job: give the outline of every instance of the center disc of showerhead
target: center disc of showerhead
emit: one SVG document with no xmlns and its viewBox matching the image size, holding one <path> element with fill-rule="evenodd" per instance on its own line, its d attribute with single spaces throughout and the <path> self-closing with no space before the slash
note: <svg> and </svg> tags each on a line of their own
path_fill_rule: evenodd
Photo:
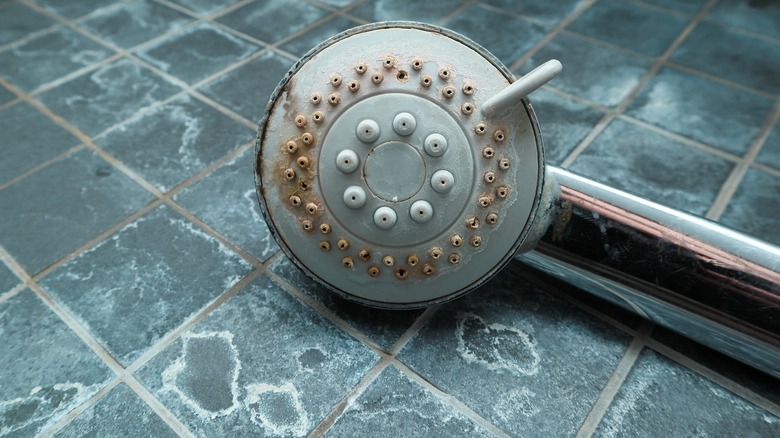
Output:
<svg viewBox="0 0 780 438">
<path fill-rule="evenodd" d="M 398 141 L 388 141 L 377 146 L 368 154 L 363 171 L 366 183 L 371 191 L 378 197 L 389 202 L 397 202 L 406 200 L 418 193 L 424 183 L 426 174 L 424 161 L 419 151 L 409 144 Z"/>
</svg>

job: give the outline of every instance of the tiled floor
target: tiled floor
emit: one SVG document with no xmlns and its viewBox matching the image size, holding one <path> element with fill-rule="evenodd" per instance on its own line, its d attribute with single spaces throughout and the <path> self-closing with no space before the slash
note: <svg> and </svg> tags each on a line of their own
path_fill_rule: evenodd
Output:
<svg viewBox="0 0 780 438">
<path fill-rule="evenodd" d="M 548 2 L 497 0 L 469 1 L 325 0 L 0 0 L 0 436 L 573 436 L 780 436 L 780 384 L 774 379 L 571 288 L 514 265 L 469 297 L 427 311 L 381 312 L 342 301 L 313 283 L 285 259 L 262 221 L 254 193 L 251 150 L 258 116 L 282 75 L 301 54 L 333 33 L 374 20 L 416 19 L 452 27 L 492 50 L 518 75 L 553 56 L 563 61 L 565 73 L 531 97 L 545 136 L 548 161 L 780 244 L 780 2 L 737 0 L 572 0 Z"/>
</svg>

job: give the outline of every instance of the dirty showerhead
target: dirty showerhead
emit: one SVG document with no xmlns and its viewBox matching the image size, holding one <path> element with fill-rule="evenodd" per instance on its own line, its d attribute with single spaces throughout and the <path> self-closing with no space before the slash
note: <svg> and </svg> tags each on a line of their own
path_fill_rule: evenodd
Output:
<svg viewBox="0 0 780 438">
<path fill-rule="evenodd" d="M 339 295 L 372 306 L 392 308 L 420 307 L 452 299 L 478 287 L 504 266 L 532 235 L 545 192 L 542 143 L 534 111 L 524 97 L 560 72 L 558 61 L 548 62 L 517 81 L 497 59 L 480 46 L 453 32 L 420 23 L 393 22 L 361 26 L 334 37 L 312 50 L 293 67 L 273 94 L 259 129 L 256 153 L 256 181 L 262 212 L 281 248 L 303 271 Z"/>
</svg>

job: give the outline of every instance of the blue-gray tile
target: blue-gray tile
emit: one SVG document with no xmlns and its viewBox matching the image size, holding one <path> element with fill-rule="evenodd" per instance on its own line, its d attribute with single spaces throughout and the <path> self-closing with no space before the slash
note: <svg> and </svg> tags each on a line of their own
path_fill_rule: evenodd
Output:
<svg viewBox="0 0 780 438">
<path fill-rule="evenodd" d="M 520 57 L 543 37 L 547 31 L 544 27 L 524 19 L 497 12 L 480 4 L 474 4 L 466 8 L 446 23 L 447 27 L 470 38 L 485 48 L 502 61 L 506 65 L 510 65 Z M 500 33 L 495 31 L 501 29 Z"/>
<path fill-rule="evenodd" d="M 512 436 L 574 436 L 630 343 L 630 337 L 574 307 L 530 286 L 511 270 L 504 270 L 491 282 L 461 299 L 442 307 L 419 333 L 400 353 L 398 358 L 438 388 L 456 398 Z"/>
<path fill-rule="evenodd" d="M 96 70 L 69 81 L 39 95 L 38 98 L 58 115 L 64 118 L 88 135 L 93 136 L 128 118 L 140 109 L 157 101 L 163 100 L 180 91 L 180 89 L 154 73 L 127 59 L 124 59 L 102 66 Z"/>
<path fill-rule="evenodd" d="M 514 0 L 483 0 L 484 3 L 527 17 L 546 25 L 553 26 L 565 18 L 575 10 L 585 0 L 562 0 L 547 2 L 521 2 Z"/>
<path fill-rule="evenodd" d="M 11 290 L 17 285 L 21 284 L 21 280 L 3 263 L 0 263 L 0 297 Z"/>
<path fill-rule="evenodd" d="M 0 5 L 0 46 L 17 40 L 29 34 L 46 28 L 54 24 L 53 20 L 43 15 L 24 5 L 17 3 L 13 3 L 6 5 Z"/>
<path fill-rule="evenodd" d="M 278 275 L 302 292 L 323 305 L 352 326 L 358 329 L 385 351 L 389 351 L 399 339 L 422 313 L 422 310 L 411 310 L 407 311 L 375 309 L 348 301 L 337 296 L 309 278 L 285 257 L 280 257 L 269 269 Z"/>
<path fill-rule="evenodd" d="M 553 87 L 596 103 L 611 107 L 615 107 L 630 94 L 647 71 L 651 64 L 650 60 L 629 54 L 619 50 L 603 46 L 563 32 L 549 42 L 515 73 L 522 74 L 551 59 L 559 59 L 563 65 L 563 72 L 548 84 Z"/>
<path fill-rule="evenodd" d="M 776 94 L 780 93 L 780 83 L 777 79 L 780 74 L 780 44 L 775 44 L 762 39 L 756 38 L 707 22 L 701 22 L 673 54 L 669 61 L 718 76 L 768 93 Z"/>
<path fill-rule="evenodd" d="M 436 24 L 458 7 L 465 2 L 462 0 L 433 0 L 422 2 L 400 2 L 396 0 L 369 0 L 348 12 L 350 14 L 361 19 L 372 22 L 403 20 L 411 20 L 432 23 Z"/>
<path fill-rule="evenodd" d="M 329 13 L 325 10 L 305 2 L 292 0 L 268 0 L 260 2 L 255 2 L 241 7 L 221 17 L 217 21 L 254 38 L 267 43 L 275 43 L 317 21 L 323 18 Z"/>
<path fill-rule="evenodd" d="M 348 29 L 358 26 L 358 23 L 341 16 L 337 16 L 313 28 L 294 38 L 280 47 L 283 50 L 300 57 L 319 44 L 327 39 Z"/>
<path fill-rule="evenodd" d="M 774 167 L 776 169 L 780 170 L 780 122 L 777 122 L 758 155 L 756 159 L 759 163 Z"/>
<path fill-rule="evenodd" d="M 141 369 L 138 374 L 143 384 L 197 436 L 305 436 L 321 421 L 335 403 L 342 399 L 378 359 L 376 355 L 321 316 L 299 302 L 263 275 L 225 303 Z"/>
<path fill-rule="evenodd" d="M 706 19 L 727 25 L 741 28 L 753 32 L 762 34 L 776 39 L 780 39 L 780 8 L 780 2 L 774 1 L 768 1 L 720 0 L 707 15 Z"/>
<path fill-rule="evenodd" d="M 774 101 L 766 97 L 754 94 L 702 77 L 666 68 L 651 80 L 631 103 L 626 112 L 632 116 L 665 129 L 716 147 L 739 156 L 743 155 L 759 133 L 764 122 L 774 106 Z M 729 107 L 728 111 L 723 110 L 724 103 Z"/>
<path fill-rule="evenodd" d="M 263 262 L 279 250 L 265 223 L 259 208 L 254 182 L 254 174 L 253 169 L 254 155 L 252 150 L 248 150 L 220 167 L 213 172 L 175 196 L 175 201 L 198 217 L 228 239 Z"/>
<path fill-rule="evenodd" d="M 156 2 L 148 0 L 142 0 L 105 11 L 96 13 L 79 23 L 84 28 L 121 48 L 130 48 L 174 29 L 192 21 L 192 17 Z"/>
<path fill-rule="evenodd" d="M 381 430 L 383 436 L 416 437 L 450 437 L 475 436 L 488 437 L 492 435 L 449 405 L 426 390 L 417 383 L 399 372 L 397 368 L 389 366 L 376 379 L 346 410 L 324 436 L 372 436 Z"/>
<path fill-rule="evenodd" d="M 269 51 L 253 59 L 234 70 L 224 74 L 204 85 L 200 90 L 205 94 L 251 121 L 259 121 L 262 113 L 267 105 L 272 93 L 283 77 L 293 64 L 293 62 L 275 52 Z"/>
<path fill-rule="evenodd" d="M 703 216 L 711 205 L 734 165 L 724 159 L 668 138 L 621 119 L 613 121 L 575 161 L 570 168 L 579 173 L 614 187 L 634 193 L 665 205 Z"/>
<path fill-rule="evenodd" d="M 211 24 L 202 24 L 186 29 L 172 36 L 145 48 L 138 52 L 139 57 L 154 65 L 161 70 L 189 83 L 193 83 L 203 79 L 230 65 L 247 57 L 260 48 L 253 44 L 243 40 Z"/>
<path fill-rule="evenodd" d="M 56 31 L 44 34 L 21 45 L 0 53 L 0 73 L 13 84 L 22 89 L 29 91 L 110 56 L 113 52 L 109 49 L 68 28 L 61 28 Z"/>
<path fill-rule="evenodd" d="M 185 7 L 194 12 L 196 12 L 202 15 L 208 15 L 216 12 L 226 7 L 239 2 L 241 0 L 171 0 L 175 3 Z"/>
<path fill-rule="evenodd" d="M 90 150 L 82 149 L 69 155 L 45 168 L 0 191 L 0 211 L 5 212 L 0 217 L 0 242 L 30 275 L 34 275 L 153 200 L 152 195 Z"/>
<path fill-rule="evenodd" d="M 119 2 L 120 0 L 39 0 L 33 0 L 38 4 L 56 14 L 69 19 L 74 19 L 91 13 Z"/>
<path fill-rule="evenodd" d="M 106 384 L 113 374 L 93 352 L 52 312 L 31 292 L 31 291 L 27 290 L 0 304 L 0 358 L 0 436 L 36 436 L 44 429 L 53 425 L 68 412 L 94 395 Z"/>
<path fill-rule="evenodd" d="M 137 437 L 174 437 L 178 436 L 162 419 L 153 412 L 151 408 L 135 395 L 131 389 L 124 384 L 120 384 L 101 399 L 94 405 L 82 413 L 54 436 L 79 438 L 88 436 L 93 437 L 112 437 L 116 438 Z"/>
<path fill-rule="evenodd" d="M 163 105 L 142 110 L 127 121 L 112 129 L 94 142 L 164 192 L 169 190 L 231 151 L 253 139 L 253 131 L 199 100 L 185 94 Z"/>
<path fill-rule="evenodd" d="M 2 105 L 12 101 L 17 98 L 16 95 L 9 90 L 2 86 L 0 86 L 0 105 Z"/>
<path fill-rule="evenodd" d="M 221 243 L 163 204 L 126 226 L 110 237 L 47 275 L 41 282 L 54 298 L 65 306 L 77 317 L 120 363 L 128 365 L 156 342 L 237 282 L 250 271 L 251 266 Z"/>
<path fill-rule="evenodd" d="M 3 134 L 0 140 L 0 185 L 7 182 L 60 153 L 80 143 L 78 140 L 50 119 L 25 102 L 20 102 L 0 111 L 0 130 Z"/>
<path fill-rule="evenodd" d="M 778 194 L 780 194 L 780 177 L 750 168 L 720 219 L 721 223 L 730 226 L 776 245 L 780 245 L 780 203 L 778 203 Z"/>
<path fill-rule="evenodd" d="M 595 436 L 744 436 L 759 437 L 778 436 L 780 432 L 780 418 L 752 404 L 688 369 L 649 350 L 644 350 L 598 427 Z"/>
<path fill-rule="evenodd" d="M 545 154 L 545 161 L 550 164 L 559 165 L 604 116 L 602 112 L 555 93 L 542 89 L 533 93 L 530 98 L 539 121 L 544 142 Z"/>
<path fill-rule="evenodd" d="M 707 0 L 643 0 L 644 2 L 688 14 L 694 14 L 700 11 L 704 5 L 709 1 Z"/>
<path fill-rule="evenodd" d="M 573 23 L 568 26 L 569 30 L 583 34 L 651 56 L 659 56 L 667 49 L 689 22 L 688 19 L 633 4 L 625 3 L 614 0 L 602 0 L 589 9 Z"/>
</svg>

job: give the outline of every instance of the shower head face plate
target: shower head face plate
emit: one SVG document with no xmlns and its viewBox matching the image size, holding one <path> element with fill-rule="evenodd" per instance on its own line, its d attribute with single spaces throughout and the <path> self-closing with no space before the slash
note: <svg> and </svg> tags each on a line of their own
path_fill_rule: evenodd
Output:
<svg viewBox="0 0 780 438">
<path fill-rule="evenodd" d="M 542 145 L 535 116 L 527 100 L 510 109 L 484 115 L 481 105 L 513 82 L 514 78 L 492 55 L 464 37 L 433 26 L 401 22 L 369 25 L 350 30 L 321 44 L 297 63 L 276 90 L 260 126 L 256 151 L 256 184 L 265 219 L 284 252 L 307 274 L 345 298 L 378 307 L 395 308 L 422 307 L 454 298 L 479 286 L 505 265 L 526 237 L 530 223 L 539 204 L 543 182 Z"/>
</svg>

